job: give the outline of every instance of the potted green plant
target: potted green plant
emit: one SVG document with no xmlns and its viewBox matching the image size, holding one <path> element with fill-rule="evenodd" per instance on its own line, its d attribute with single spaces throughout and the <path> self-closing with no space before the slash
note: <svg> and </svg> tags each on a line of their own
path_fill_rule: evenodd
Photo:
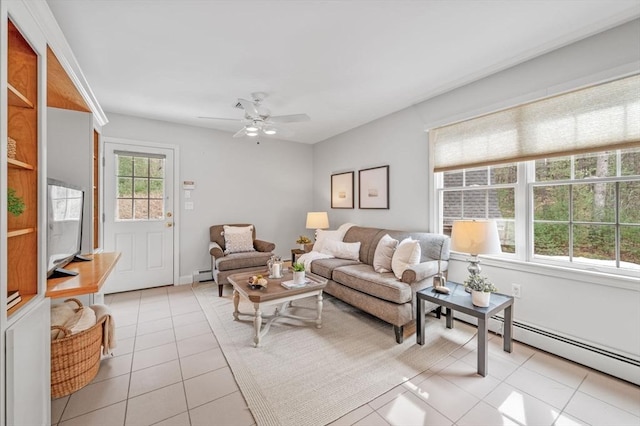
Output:
<svg viewBox="0 0 640 426">
<path fill-rule="evenodd" d="M 12 188 L 8 188 L 7 193 L 8 199 L 7 208 L 8 212 L 15 216 L 20 216 L 24 212 L 25 208 L 25 204 L 22 198 L 16 195 L 16 191 Z"/>
<path fill-rule="evenodd" d="M 472 302 L 475 306 L 482 307 L 488 307 L 490 302 L 490 296 L 491 292 L 495 292 L 499 290 L 494 284 L 489 281 L 487 277 L 476 274 L 472 274 L 464 281 L 464 285 L 471 290 Z"/>
<path fill-rule="evenodd" d="M 305 282 L 305 267 L 303 263 L 297 262 L 293 263 L 292 267 L 293 271 L 293 284 L 296 285 L 303 285 Z"/>
<path fill-rule="evenodd" d="M 300 235 L 298 239 L 296 241 L 297 245 L 298 243 L 301 250 L 305 250 L 305 245 L 311 243 L 311 240 L 307 237 L 303 235 Z"/>
</svg>

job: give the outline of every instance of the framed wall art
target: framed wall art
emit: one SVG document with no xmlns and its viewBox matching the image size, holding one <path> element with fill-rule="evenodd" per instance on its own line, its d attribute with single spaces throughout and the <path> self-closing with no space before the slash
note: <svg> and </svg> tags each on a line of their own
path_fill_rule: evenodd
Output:
<svg viewBox="0 0 640 426">
<path fill-rule="evenodd" d="M 338 209 L 354 209 L 354 172 L 342 173 L 331 175 L 331 208 Z"/>
<path fill-rule="evenodd" d="M 379 167 L 359 170 L 359 209 L 389 209 L 389 165 Z"/>
</svg>

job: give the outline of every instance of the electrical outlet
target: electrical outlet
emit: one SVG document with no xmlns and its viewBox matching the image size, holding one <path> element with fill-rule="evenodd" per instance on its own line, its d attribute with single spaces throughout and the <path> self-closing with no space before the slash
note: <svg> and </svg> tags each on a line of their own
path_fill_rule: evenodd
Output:
<svg viewBox="0 0 640 426">
<path fill-rule="evenodd" d="M 521 286 L 522 285 L 513 283 L 512 286 L 512 296 L 516 298 L 520 298 L 521 296 Z"/>
</svg>

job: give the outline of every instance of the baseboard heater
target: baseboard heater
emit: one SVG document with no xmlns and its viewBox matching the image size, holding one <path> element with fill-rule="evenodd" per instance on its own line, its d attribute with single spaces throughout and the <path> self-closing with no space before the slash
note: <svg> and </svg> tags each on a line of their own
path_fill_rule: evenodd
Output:
<svg viewBox="0 0 640 426">
<path fill-rule="evenodd" d="M 594 369 L 640 386 L 640 360 L 574 339 L 518 321 L 513 321 L 513 338 L 517 341 Z M 493 316 L 489 322 L 489 329 L 497 334 L 502 335 L 504 320 L 501 316 Z M 456 312 L 456 318 L 468 323 L 477 325 L 473 318 Z"/>
<path fill-rule="evenodd" d="M 193 274 L 193 282 L 204 282 L 213 280 L 212 274 L 212 270 L 198 270 L 200 271 L 195 271 Z"/>
</svg>

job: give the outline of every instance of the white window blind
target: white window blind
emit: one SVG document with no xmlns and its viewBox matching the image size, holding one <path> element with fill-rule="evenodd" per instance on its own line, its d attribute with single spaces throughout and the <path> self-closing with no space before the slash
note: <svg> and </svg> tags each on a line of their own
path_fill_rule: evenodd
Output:
<svg viewBox="0 0 640 426">
<path fill-rule="evenodd" d="M 522 105 L 457 123 L 430 130 L 429 134 L 436 172 L 456 169 L 477 167 L 486 165 L 587 152 L 636 146 L 640 146 L 640 74 Z"/>
</svg>

